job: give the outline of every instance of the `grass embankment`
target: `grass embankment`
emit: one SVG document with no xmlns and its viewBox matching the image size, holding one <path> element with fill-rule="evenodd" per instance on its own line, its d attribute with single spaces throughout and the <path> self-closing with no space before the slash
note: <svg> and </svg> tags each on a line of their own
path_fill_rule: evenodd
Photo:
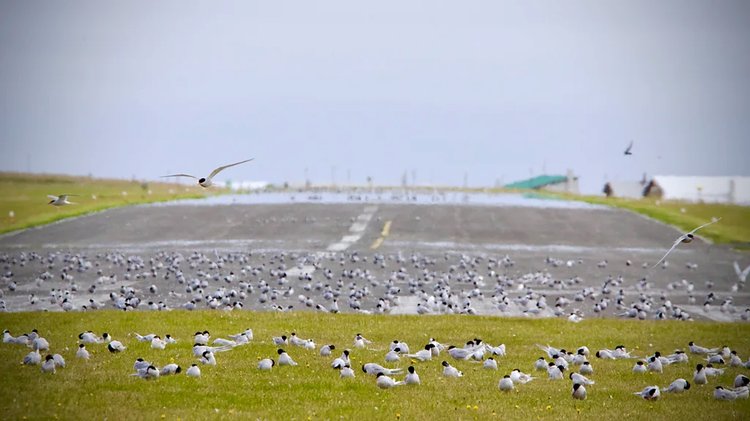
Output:
<svg viewBox="0 0 750 421">
<path fill-rule="evenodd" d="M 715 217 L 722 217 L 721 221 L 700 230 L 699 235 L 717 244 L 726 244 L 741 249 L 750 249 L 750 206 L 743 206 L 728 204 L 706 203 L 698 203 L 679 201 L 668 201 L 646 198 L 642 199 L 608 198 L 601 196 L 589 196 L 543 192 L 534 192 L 534 194 L 553 198 L 560 198 L 616 207 L 632 211 L 676 227 L 687 232 L 710 221 Z"/>
<path fill-rule="evenodd" d="M 640 356 L 686 348 L 689 340 L 705 346 L 729 345 L 746 359 L 750 350 L 750 325 L 693 322 L 588 320 L 576 325 L 563 320 L 498 319 L 489 317 L 332 315 L 313 313 L 191 312 L 177 311 L 162 313 L 104 311 L 93 313 L 21 313 L 0 315 L 0 326 L 18 334 L 35 328 L 50 341 L 52 352 L 61 352 L 69 364 L 52 376 L 41 373 L 39 368 L 19 365 L 28 349 L 20 345 L 0 344 L 0 372 L 4 374 L 0 389 L 0 418 L 5 419 L 33 418 L 118 419 L 193 419 L 216 418 L 266 419 L 524 419 L 747 419 L 750 414 L 750 401 L 718 402 L 712 396 L 715 385 L 730 385 L 738 373 L 748 374 L 748 369 L 728 368 L 722 376 L 679 395 L 664 395 L 659 402 L 647 402 L 631 394 L 649 385 L 665 386 L 681 376 L 692 383 L 693 369 L 702 358 L 690 354 L 690 363 L 668 366 L 662 374 L 632 374 L 633 360 L 605 361 L 591 357 L 596 385 L 588 386 L 589 399 L 582 402 L 571 399 L 571 380 L 548 381 L 546 373 L 533 371 L 533 362 L 544 353 L 534 346 L 535 342 L 573 349 L 584 344 L 593 351 L 624 344 Z M 363 374 L 360 366 L 367 361 L 406 368 L 411 362 L 385 364 L 383 358 L 389 343 L 395 339 L 406 341 L 415 352 L 433 336 L 444 343 L 459 345 L 477 336 L 494 345 L 506 343 L 507 357 L 498 357 L 499 371 L 483 370 L 480 364 L 453 360 L 445 353 L 431 362 L 415 363 L 423 385 L 379 390 L 374 377 Z M 192 334 L 197 330 L 209 330 L 215 339 L 251 327 L 256 335 L 252 344 L 217 354 L 218 366 L 202 366 L 202 378 L 194 379 L 181 374 L 149 381 L 130 376 L 134 360 L 139 356 L 160 366 L 174 361 L 185 368 L 195 361 L 191 349 Z M 294 331 L 301 337 L 315 339 L 317 345 L 336 344 L 335 358 L 343 348 L 351 348 L 354 335 L 359 332 L 374 342 L 368 350 L 352 349 L 352 361 L 357 378 L 343 381 L 329 365 L 333 359 L 290 345 L 284 347 L 300 366 L 274 368 L 270 373 L 256 370 L 258 359 L 278 356 L 269 338 Z M 106 331 L 129 347 L 123 354 L 111 354 L 101 345 L 90 345 L 91 361 L 74 359 L 78 333 L 87 330 Z M 497 389 L 499 379 L 516 367 L 540 377 L 506 395 Z M 133 332 L 171 334 L 180 342 L 160 352 L 128 336 Z M 443 379 L 440 363 L 444 358 L 464 372 L 464 378 Z"/>
<path fill-rule="evenodd" d="M 133 204 L 156 202 L 185 198 L 196 198 L 205 196 L 206 192 L 197 187 L 168 183 L 159 183 L 122 180 L 102 179 L 57 175 L 6 173 L 0 173 L 0 233 L 7 232 L 44 224 L 71 217 L 115 207 Z M 56 207 L 48 204 L 47 195 L 59 195 L 62 194 L 74 194 L 78 196 L 68 198 L 74 205 Z"/>
</svg>

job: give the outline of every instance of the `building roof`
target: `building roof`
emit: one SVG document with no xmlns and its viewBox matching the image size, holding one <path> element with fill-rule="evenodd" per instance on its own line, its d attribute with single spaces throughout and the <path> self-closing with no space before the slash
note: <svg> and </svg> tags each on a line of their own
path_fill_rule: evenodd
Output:
<svg viewBox="0 0 750 421">
<path fill-rule="evenodd" d="M 513 189 L 536 189 L 544 187 L 548 185 L 554 184 L 563 183 L 567 181 L 567 177 L 560 175 L 541 175 L 539 176 L 505 185 L 506 188 Z"/>
</svg>

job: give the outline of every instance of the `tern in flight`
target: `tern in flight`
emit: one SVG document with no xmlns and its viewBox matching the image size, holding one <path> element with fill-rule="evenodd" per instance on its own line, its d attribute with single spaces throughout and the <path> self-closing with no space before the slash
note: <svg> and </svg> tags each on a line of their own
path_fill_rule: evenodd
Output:
<svg viewBox="0 0 750 421">
<path fill-rule="evenodd" d="M 721 218 L 719 218 L 700 226 L 687 233 L 683 234 L 677 238 L 672 246 L 660 260 L 650 268 L 652 269 L 658 265 L 665 260 L 668 255 L 681 243 L 689 243 L 693 241 L 694 237 L 694 233 L 701 229 L 705 227 L 721 220 Z"/>
<path fill-rule="evenodd" d="M 48 199 L 52 199 L 47 203 L 54 206 L 63 206 L 72 204 L 76 204 L 74 202 L 70 202 L 68 201 L 68 197 L 75 196 L 77 195 L 65 194 L 61 194 L 63 195 L 56 196 L 52 195 L 48 195 Z"/>
<path fill-rule="evenodd" d="M 228 168 L 244 163 L 248 162 L 253 160 L 255 158 L 251 158 L 246 160 L 222 166 L 219 167 L 213 170 L 207 178 L 199 178 L 195 176 L 188 174 L 181 173 L 162 176 L 162 178 L 171 177 L 187 177 L 199 180 L 198 183 L 201 187 L 207 188 L 213 185 L 212 179 L 220 172 Z"/>
<path fill-rule="evenodd" d="M 624 155 L 632 155 L 632 154 L 631 150 L 633 146 L 633 142 L 632 140 L 624 152 Z"/>
</svg>

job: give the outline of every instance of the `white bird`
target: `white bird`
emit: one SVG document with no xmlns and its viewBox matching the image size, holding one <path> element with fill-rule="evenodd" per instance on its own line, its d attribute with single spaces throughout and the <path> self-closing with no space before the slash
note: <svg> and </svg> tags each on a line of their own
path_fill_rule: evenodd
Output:
<svg viewBox="0 0 750 421">
<path fill-rule="evenodd" d="M 137 358 L 135 362 L 133 367 L 135 371 L 139 371 L 145 369 L 153 363 L 145 361 L 143 358 Z"/>
<path fill-rule="evenodd" d="M 736 400 L 738 397 L 738 393 L 732 390 L 725 389 L 721 386 L 717 386 L 714 390 L 714 398 L 718 400 Z"/>
<path fill-rule="evenodd" d="M 687 363 L 689 360 L 688 356 L 685 352 L 681 351 L 676 351 L 676 352 L 666 357 L 669 362 L 669 364 L 680 363 Z"/>
<path fill-rule="evenodd" d="M 162 350 L 166 348 L 167 341 L 166 343 L 166 341 L 162 339 L 157 335 L 152 340 L 150 345 L 152 349 Z"/>
<path fill-rule="evenodd" d="M 202 332 L 196 332 L 194 335 L 194 339 L 193 343 L 196 344 L 203 345 L 207 345 L 210 338 L 210 334 L 207 330 Z"/>
<path fill-rule="evenodd" d="M 405 378 L 405 383 L 409 385 L 415 384 L 417 385 L 421 384 L 420 378 L 418 374 L 416 372 L 414 367 L 409 365 L 408 369 L 408 373 Z"/>
<path fill-rule="evenodd" d="M 695 232 L 707 226 L 717 222 L 721 220 L 721 218 L 717 218 L 709 222 L 698 227 L 687 233 L 681 235 L 677 238 L 672 246 L 660 260 L 649 269 L 652 269 L 658 265 L 665 260 L 668 255 L 681 243 L 689 243 L 693 241 Z"/>
<path fill-rule="evenodd" d="M 587 393 L 585 388 L 582 384 L 578 383 L 574 383 L 573 386 L 572 397 L 575 399 L 581 400 L 585 400 L 587 396 Z"/>
<path fill-rule="evenodd" d="M 443 376 L 448 377 L 455 378 L 460 377 L 464 376 L 462 375 L 464 374 L 454 367 L 450 365 L 447 361 L 443 361 L 442 363 L 443 369 Z"/>
<path fill-rule="evenodd" d="M 474 352 L 474 349 L 460 348 L 453 346 L 449 346 L 448 351 L 447 351 L 454 359 L 459 360 L 465 360 L 469 359 Z"/>
<path fill-rule="evenodd" d="M 377 375 L 376 383 L 379 388 L 383 389 L 387 389 L 405 384 L 405 381 L 396 381 L 381 372 L 380 371 Z"/>
<path fill-rule="evenodd" d="M 736 351 L 732 351 L 731 354 L 729 364 L 730 367 L 743 367 L 743 363 L 741 359 L 737 354 Z"/>
<path fill-rule="evenodd" d="M 355 373 L 348 364 L 341 368 L 340 373 L 340 378 L 353 378 L 355 377 Z"/>
<path fill-rule="evenodd" d="M 213 185 L 212 179 L 220 172 L 228 168 L 244 163 L 248 162 L 253 160 L 255 158 L 251 158 L 246 160 L 218 167 L 212 171 L 208 177 L 204 178 L 199 178 L 195 176 L 188 174 L 183 173 L 167 175 L 161 178 L 174 177 L 187 177 L 199 180 L 198 183 L 201 187 L 207 188 Z"/>
<path fill-rule="evenodd" d="M 275 364 L 275 362 L 273 359 L 267 358 L 259 361 L 257 368 L 262 371 L 270 371 Z"/>
<path fill-rule="evenodd" d="M 681 393 L 685 391 L 690 389 L 691 385 L 686 379 L 678 378 L 669 385 L 663 392 L 670 393 Z"/>
<path fill-rule="evenodd" d="M 51 199 L 48 203 L 49 205 L 58 206 L 56 207 L 74 204 L 76 203 L 68 201 L 68 197 L 76 196 L 78 195 L 67 194 L 63 194 L 58 196 L 51 195 L 47 195 L 48 198 Z"/>
<path fill-rule="evenodd" d="M 45 373 L 50 373 L 54 374 L 56 371 L 56 364 L 52 355 L 47 355 L 45 358 L 45 362 L 43 363 L 41 367 L 41 371 Z"/>
<path fill-rule="evenodd" d="M 433 356 L 433 349 L 436 348 L 434 344 L 428 343 L 423 349 L 413 354 L 407 354 L 406 356 L 420 361 L 422 362 L 431 360 Z"/>
<path fill-rule="evenodd" d="M 132 374 L 132 376 L 136 376 L 148 380 L 158 378 L 160 374 L 159 370 L 153 365 L 149 365 L 147 368 L 140 370 L 136 373 Z"/>
<path fill-rule="evenodd" d="M 5 329 L 3 332 L 3 343 L 15 343 L 16 338 L 11 335 L 9 330 Z"/>
<path fill-rule="evenodd" d="M 484 369 L 496 370 L 498 369 L 497 362 L 494 360 L 495 359 L 491 357 L 484 361 L 483 366 Z"/>
<path fill-rule="evenodd" d="M 229 337 L 230 338 L 236 341 L 237 341 L 239 337 L 245 337 L 250 342 L 253 338 L 253 333 L 252 329 L 249 328 L 244 331 L 237 334 L 232 335 L 228 335 Z"/>
<path fill-rule="evenodd" d="M 660 390 L 658 386 L 648 386 L 640 392 L 635 392 L 634 394 L 639 396 L 646 400 L 658 400 L 660 396 Z"/>
<path fill-rule="evenodd" d="M 41 363 L 41 355 L 38 350 L 33 350 L 28 354 L 24 357 L 23 362 L 24 365 L 37 365 Z"/>
<path fill-rule="evenodd" d="M 717 353 L 719 350 L 719 348 L 708 348 L 696 345 L 693 341 L 689 341 L 689 348 L 691 352 L 691 353 L 696 354 L 701 354 L 699 355 Z"/>
<path fill-rule="evenodd" d="M 393 350 L 389 351 L 385 356 L 385 362 L 387 362 L 391 363 L 396 362 L 400 360 L 399 351 L 400 353 L 400 347 L 399 349 L 398 347 Z"/>
<path fill-rule="evenodd" d="M 562 379 L 563 377 L 563 372 L 565 368 L 562 366 L 558 366 L 554 364 L 556 363 L 550 362 L 547 370 L 549 379 L 554 380 Z"/>
<path fill-rule="evenodd" d="M 624 359 L 633 358 L 630 354 L 626 349 L 624 345 L 619 345 L 615 347 L 616 348 L 612 351 L 612 355 L 617 359 Z"/>
<path fill-rule="evenodd" d="M 354 342 L 354 347 L 359 348 L 361 349 L 366 347 L 369 343 L 370 345 L 371 341 L 364 338 L 361 334 L 357 334 L 355 337 Z"/>
<path fill-rule="evenodd" d="M 594 373 L 594 371 L 592 365 L 587 361 L 580 366 L 579 373 L 583 375 L 590 375 Z"/>
<path fill-rule="evenodd" d="M 603 349 L 598 351 L 597 351 L 595 355 L 597 358 L 604 359 L 610 359 L 612 360 L 617 359 L 613 352 L 613 351 L 607 349 Z"/>
<path fill-rule="evenodd" d="M 350 365 L 349 354 L 349 350 L 344 350 L 341 357 L 334 359 L 334 360 L 331 365 L 333 369 L 340 369 L 347 365 Z"/>
<path fill-rule="evenodd" d="M 389 348 L 391 351 L 398 347 L 400 349 L 399 353 L 405 354 L 409 354 L 410 350 L 408 344 L 405 343 L 398 340 L 393 340 L 390 345 Z"/>
<path fill-rule="evenodd" d="M 221 352 L 225 352 L 233 349 L 233 346 L 229 346 L 211 347 L 205 345 L 201 345 L 196 343 L 193 347 L 193 355 L 196 357 L 200 357 L 207 351 L 214 353 Z"/>
<path fill-rule="evenodd" d="M 49 344 L 47 340 L 42 337 L 38 337 L 34 339 L 33 340 L 31 345 L 32 349 L 43 351 L 49 350 Z"/>
<path fill-rule="evenodd" d="M 734 391 L 737 397 L 737 399 L 746 399 L 750 398 L 750 387 L 746 386 L 736 388 L 732 391 Z"/>
<path fill-rule="evenodd" d="M 522 372 L 518 369 L 513 369 L 510 375 L 511 380 L 515 383 L 525 384 L 534 379 L 534 378 L 529 375 Z"/>
<path fill-rule="evenodd" d="M 749 265 L 743 270 L 742 271 L 739 265 L 735 260 L 734 263 L 734 268 L 740 282 L 742 283 L 746 282 L 747 278 L 750 273 L 750 265 Z"/>
<path fill-rule="evenodd" d="M 79 335 L 79 339 L 82 344 L 87 344 L 102 343 L 103 339 L 99 338 L 96 334 L 90 331 L 86 332 L 84 332 L 80 334 Z"/>
<path fill-rule="evenodd" d="M 123 351 L 128 348 L 127 347 L 123 345 L 120 341 L 114 340 L 110 342 L 109 342 L 107 346 L 108 350 L 112 353 L 118 353 Z"/>
<path fill-rule="evenodd" d="M 507 392 L 513 389 L 514 387 L 514 383 L 510 376 L 509 375 L 505 375 L 499 382 L 498 386 L 501 391 L 505 391 Z"/>
<path fill-rule="evenodd" d="M 295 346 L 299 346 L 301 347 L 305 345 L 306 341 L 296 335 L 296 332 L 292 332 L 289 341 L 290 344 Z"/>
<path fill-rule="evenodd" d="M 388 376 L 401 373 L 404 370 L 400 368 L 390 369 L 386 368 L 375 363 L 367 363 L 362 366 L 363 373 L 364 372 L 371 375 L 377 375 L 378 373 L 382 373 Z"/>
<path fill-rule="evenodd" d="M 707 376 L 719 376 L 723 374 L 725 370 L 724 369 L 714 368 L 711 364 L 707 364 L 705 368 L 704 369 L 706 373 Z"/>
<path fill-rule="evenodd" d="M 208 351 L 204 351 L 200 359 L 201 363 L 205 364 L 206 365 L 217 365 L 217 362 L 215 358 L 214 352 L 206 350 Z"/>
<path fill-rule="evenodd" d="M 548 367 L 548 363 L 545 359 L 544 357 L 539 357 L 536 361 L 534 365 L 535 369 L 539 371 L 546 371 Z"/>
<path fill-rule="evenodd" d="M 88 350 L 85 348 L 85 344 L 81 343 L 76 353 L 76 357 L 79 358 L 87 360 L 90 358 L 90 354 Z"/>
<path fill-rule="evenodd" d="M 190 368 L 187 369 L 186 374 L 189 377 L 199 377 L 201 376 L 201 372 L 200 367 L 196 364 L 192 364 Z"/>
<path fill-rule="evenodd" d="M 278 349 L 277 352 L 279 356 L 278 361 L 279 366 L 286 366 L 284 365 L 293 366 L 297 366 L 298 364 L 282 349 Z"/>
<path fill-rule="evenodd" d="M 547 353 L 548 357 L 554 359 L 558 356 L 565 353 L 565 349 L 559 349 L 552 347 L 548 345 L 544 346 L 544 345 L 537 344 L 536 346 L 540 349 Z"/>
<path fill-rule="evenodd" d="M 136 338 L 139 342 L 151 342 L 157 335 L 152 333 L 147 335 L 141 335 L 137 333 L 134 333 L 134 334 Z"/>
<path fill-rule="evenodd" d="M 318 355 L 326 357 L 331 355 L 332 351 L 335 350 L 335 345 L 331 344 L 330 345 L 326 345 L 322 346 Z"/>
<path fill-rule="evenodd" d="M 584 385 L 593 385 L 596 383 L 595 382 L 578 373 L 572 372 L 574 373 L 570 373 L 569 377 L 572 381 L 574 383 L 578 383 Z"/>
<path fill-rule="evenodd" d="M 707 384 L 708 381 L 706 372 L 705 367 L 701 364 L 697 364 L 696 369 L 694 373 L 694 383 L 700 385 Z"/>
<path fill-rule="evenodd" d="M 272 337 L 272 341 L 274 345 L 280 346 L 281 345 L 288 344 L 287 336 L 285 335 L 283 335 L 279 337 Z"/>
<path fill-rule="evenodd" d="M 637 361 L 635 365 L 633 366 L 632 371 L 632 372 L 637 373 L 645 373 L 648 371 L 647 367 L 643 361 Z"/>
<path fill-rule="evenodd" d="M 648 371 L 660 373 L 664 372 L 663 371 L 663 366 L 660 358 L 653 356 L 649 358 L 647 366 Z"/>
<path fill-rule="evenodd" d="M 750 378 L 744 375 L 740 374 L 735 377 L 734 382 L 733 384 L 735 388 L 747 386 L 750 384 Z"/>
<path fill-rule="evenodd" d="M 241 343 L 236 340 L 232 340 L 221 338 L 216 338 L 212 343 L 212 345 L 217 346 L 228 346 L 232 347 L 245 344 L 247 343 L 247 341 L 244 336 L 239 336 L 238 338 Z"/>
<path fill-rule="evenodd" d="M 578 314 L 574 312 L 571 312 L 567 319 L 569 322 L 578 323 L 582 321 L 583 319 L 583 317 Z"/>
<path fill-rule="evenodd" d="M 56 366 L 65 368 L 66 364 L 65 360 L 61 354 L 53 354 L 52 356 Z"/>
<path fill-rule="evenodd" d="M 180 366 L 174 363 L 170 363 L 163 367 L 160 371 L 160 375 L 163 376 L 168 375 L 179 374 L 182 370 Z"/>
</svg>

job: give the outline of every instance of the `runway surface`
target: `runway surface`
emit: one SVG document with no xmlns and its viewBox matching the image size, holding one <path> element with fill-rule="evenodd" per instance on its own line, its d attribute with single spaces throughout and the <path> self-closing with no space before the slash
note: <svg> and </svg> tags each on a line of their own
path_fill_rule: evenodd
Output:
<svg viewBox="0 0 750 421">
<path fill-rule="evenodd" d="M 566 315 L 576 310 L 585 317 L 614 316 L 625 312 L 638 302 L 649 304 L 638 317 L 673 317 L 673 305 L 694 318 L 738 320 L 750 303 L 750 297 L 733 270 L 733 262 L 750 263 L 745 255 L 700 241 L 678 247 L 668 259 L 669 266 L 646 270 L 643 263 L 655 264 L 680 233 L 674 228 L 623 210 L 512 195 L 491 201 L 476 197 L 416 196 L 416 201 L 390 197 L 313 197 L 300 194 L 293 196 L 227 196 L 217 199 L 114 209 L 0 237 L 4 277 L 0 282 L 7 310 L 62 309 L 62 300 L 69 299 L 65 309 L 90 307 L 91 299 L 109 309 L 117 305 L 109 294 L 139 297 L 138 309 L 148 309 L 147 302 L 161 303 L 162 308 L 178 308 L 193 300 L 196 308 L 216 305 L 217 309 L 237 308 L 270 309 L 274 306 L 314 311 L 318 304 L 329 310 L 336 297 L 340 311 L 381 311 L 397 314 L 423 312 L 467 312 L 479 314 L 554 316 L 555 302 L 561 296 L 571 301 L 557 309 Z"/>
</svg>

